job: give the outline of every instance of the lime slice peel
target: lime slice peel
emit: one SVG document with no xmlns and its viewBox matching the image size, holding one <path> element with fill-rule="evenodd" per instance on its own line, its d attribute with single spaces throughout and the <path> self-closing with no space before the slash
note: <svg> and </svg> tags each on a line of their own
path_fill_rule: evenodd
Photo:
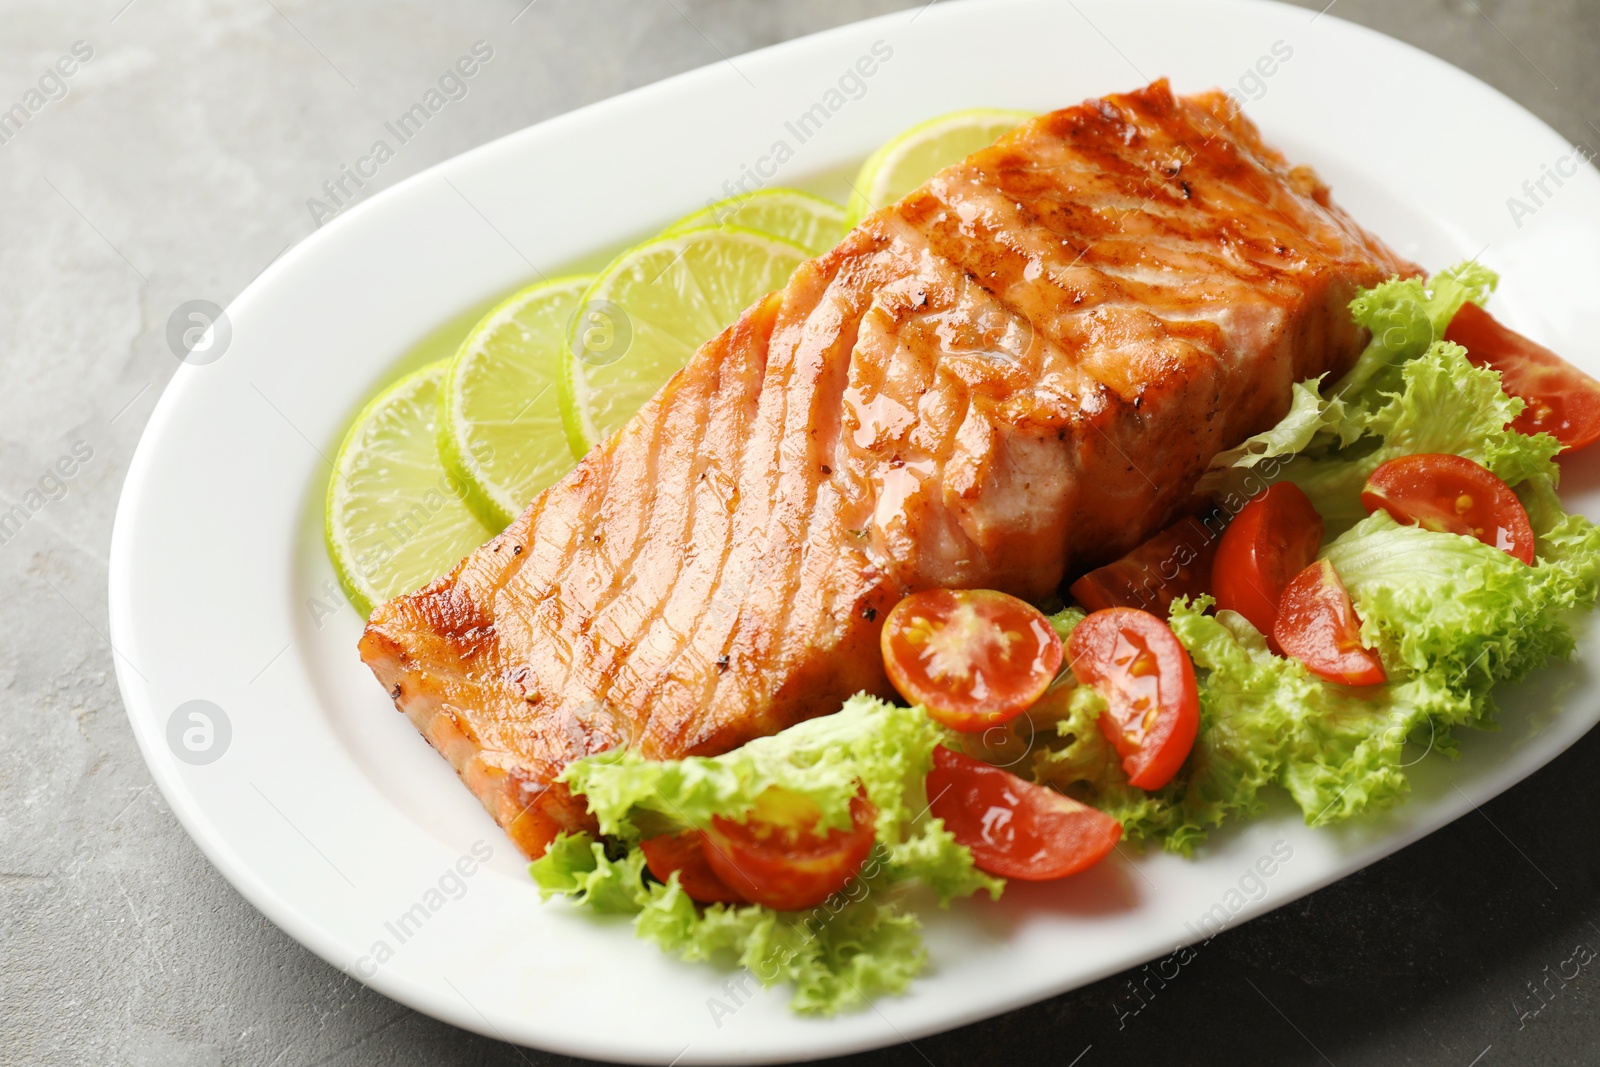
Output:
<svg viewBox="0 0 1600 1067">
<path fill-rule="evenodd" d="M 833 248 L 845 235 L 844 208 L 828 200 L 795 189 L 773 188 L 724 199 L 686 216 L 666 229 L 660 236 L 670 236 L 709 226 L 733 226 L 759 231 L 794 242 L 804 248 L 813 256 L 822 254 Z"/>
<path fill-rule="evenodd" d="M 604 269 L 584 295 L 569 334 L 560 404 L 574 455 L 578 457 L 625 423 L 697 350 L 764 295 L 783 286 L 795 269 L 809 257 L 806 249 L 781 237 L 725 224 L 672 233 L 627 250 Z"/>
<path fill-rule="evenodd" d="M 326 499 L 324 530 L 328 551 L 342 585 L 355 607 L 368 614 L 374 605 L 416 589 L 440 575 L 494 534 L 464 501 L 466 486 L 439 463 L 436 439 L 437 394 L 447 366 L 442 360 L 404 377 L 374 398 L 355 420 L 336 457 Z"/>
<path fill-rule="evenodd" d="M 438 449 L 443 465 L 468 486 L 466 502 L 491 529 L 502 529 L 543 489 L 570 470 L 572 458 L 558 404 L 559 380 L 564 371 L 566 339 L 570 322 L 593 276 L 564 277 L 526 287 L 491 310 L 468 335 L 449 364 L 439 396 Z"/>
<path fill-rule="evenodd" d="M 846 225 L 853 228 L 865 216 L 902 198 L 945 168 L 990 145 L 1002 135 L 1036 116 L 1031 112 L 976 107 L 935 117 L 903 132 L 880 147 L 866 161 L 853 184 L 853 192 L 846 210 Z"/>
</svg>

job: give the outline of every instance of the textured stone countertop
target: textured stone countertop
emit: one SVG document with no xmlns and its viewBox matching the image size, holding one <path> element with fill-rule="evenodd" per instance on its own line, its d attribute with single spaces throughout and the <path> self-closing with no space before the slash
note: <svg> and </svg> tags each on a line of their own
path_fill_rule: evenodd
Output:
<svg viewBox="0 0 1600 1067">
<path fill-rule="evenodd" d="M 504 56 L 371 183 L 381 188 L 471 147 L 558 113 L 743 51 L 904 6 L 901 0 L 391 0 L 0 0 L 0 103 L 16 100 L 80 40 L 94 55 L 0 152 L 0 508 L 42 488 L 50 499 L 0 546 L 0 1064 L 162 1065 L 555 1064 L 571 1060 L 470 1035 L 395 1004 L 324 963 L 265 920 L 202 857 L 154 789 L 123 714 L 106 637 L 107 548 L 121 481 L 153 402 L 177 365 L 164 338 L 169 314 L 190 298 L 227 303 L 273 259 L 316 228 L 305 203 L 388 115 L 479 37 Z M 903 1065 L 980 1063 L 1416 1065 L 1585 1064 L 1600 1062 L 1600 974 L 1550 981 L 1578 944 L 1600 946 L 1600 732 L 1497 800 L 1384 862 L 1225 935 L 1130 1017 L 1124 975 L 980 1024 L 850 1061 Z M 1331 14 L 1382 30 L 1460 66 L 1517 99 L 1578 145 L 1600 145 L 1600 4 L 1593 0 L 1335 0 Z M 70 479 L 43 481 L 77 446 Z"/>
</svg>

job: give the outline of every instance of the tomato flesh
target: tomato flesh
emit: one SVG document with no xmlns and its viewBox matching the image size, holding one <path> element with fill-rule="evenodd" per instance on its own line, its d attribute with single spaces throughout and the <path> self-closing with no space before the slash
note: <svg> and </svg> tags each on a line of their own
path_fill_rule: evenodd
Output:
<svg viewBox="0 0 1600 1067">
<path fill-rule="evenodd" d="M 1484 466 L 1464 457 L 1446 454 L 1416 454 L 1388 461 L 1373 471 L 1360 496 L 1368 513 L 1383 509 L 1399 522 L 1420 525 L 1426 529 L 1471 536 L 1532 566 L 1535 556 L 1535 537 L 1525 508 L 1509 486 Z"/>
<path fill-rule="evenodd" d="M 979 731 L 1009 721 L 1027 709 L 1053 681 L 1062 663 L 1062 645 L 1048 619 L 1029 603 L 997 591 L 936 589 L 912 594 L 901 601 L 886 618 L 880 640 L 886 671 L 898 691 L 911 703 L 923 705 L 934 719 L 953 729 L 966 732 Z"/>
<path fill-rule="evenodd" d="M 1194 597 L 1210 591 L 1213 563 L 1218 544 L 1217 536 L 1206 524 L 1217 519 L 1189 516 L 1168 527 L 1118 560 L 1084 574 L 1069 587 L 1069 592 L 1086 610 L 1093 611 L 1113 607 L 1135 607 L 1164 617 L 1174 599 L 1184 596 Z"/>
<path fill-rule="evenodd" d="M 1165 621 L 1138 609 L 1116 607 L 1092 612 L 1072 632 L 1067 645 L 1073 671 L 1081 681 L 1094 686 L 1108 699 L 1108 710 L 1099 717 L 1102 732 L 1116 749 L 1131 784 L 1146 790 L 1158 789 L 1172 779 L 1190 752 L 1199 728 L 1198 686 L 1190 657 Z"/>
<path fill-rule="evenodd" d="M 971 850 L 976 867 L 992 874 L 1027 881 L 1053 880 L 1075 874 L 1099 862 L 1115 847 L 1123 829 L 1118 821 L 1092 807 L 943 746 L 937 746 L 926 781 L 931 813 L 942 821 L 957 842 Z"/>
<path fill-rule="evenodd" d="M 1364 646 L 1360 635 L 1361 623 L 1349 595 L 1331 562 L 1321 559 L 1307 567 L 1289 583 L 1280 602 L 1275 637 L 1284 654 L 1299 660 L 1309 671 L 1329 681 L 1354 686 L 1374 685 L 1386 681 L 1386 674 L 1377 652 Z"/>
<path fill-rule="evenodd" d="M 863 794 L 850 802 L 851 828 L 816 832 L 821 813 L 814 803 L 799 795 L 772 789 L 760 795 L 755 810 L 742 822 L 716 816 L 705 832 L 704 855 L 716 877 L 750 901 L 778 910 L 798 910 L 813 907 L 843 889 L 863 866 L 874 845 L 876 810 Z"/>
<path fill-rule="evenodd" d="M 725 884 L 712 869 L 705 855 L 704 834 L 698 830 L 691 829 L 681 833 L 661 835 L 641 841 L 640 846 L 651 874 L 664 883 L 676 872 L 680 886 L 689 897 L 699 903 L 745 904 L 746 898 Z"/>
<path fill-rule="evenodd" d="M 1324 534 L 1324 521 L 1304 492 L 1292 483 L 1277 483 L 1244 506 L 1221 537 L 1213 570 L 1212 589 L 1218 608 L 1236 611 L 1271 640 L 1282 594 L 1289 582 L 1316 558 Z"/>
<path fill-rule="evenodd" d="M 1504 326 L 1484 309 L 1469 301 L 1458 311 L 1446 331 L 1444 339 L 1464 346 L 1472 363 L 1500 371 L 1504 391 L 1525 401 L 1525 408 L 1510 425 L 1525 434 L 1548 432 L 1570 450 L 1585 447 L 1600 438 L 1600 381 L 1584 373 L 1547 348 Z"/>
</svg>

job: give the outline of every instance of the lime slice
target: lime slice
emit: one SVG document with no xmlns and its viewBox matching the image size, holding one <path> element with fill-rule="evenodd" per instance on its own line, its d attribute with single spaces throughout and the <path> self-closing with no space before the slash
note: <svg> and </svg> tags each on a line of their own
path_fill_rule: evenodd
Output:
<svg viewBox="0 0 1600 1067">
<path fill-rule="evenodd" d="M 484 525 L 464 502 L 465 485 L 444 469 L 437 455 L 435 422 L 439 389 L 448 362 L 440 361 L 401 379 L 380 394 L 358 416 L 338 452 L 326 500 L 325 533 L 329 553 L 343 585 L 355 605 L 366 614 L 376 604 L 417 589 L 446 571 L 495 532 Z"/>
<path fill-rule="evenodd" d="M 573 454 L 579 456 L 624 424 L 701 345 L 737 319 L 738 315 L 762 296 L 782 286 L 808 256 L 805 249 L 789 241 L 749 229 L 722 225 L 660 237 L 625 251 L 601 272 L 584 296 L 569 332 L 560 404 Z"/>
<path fill-rule="evenodd" d="M 468 486 L 466 502 L 492 529 L 501 529 L 515 518 L 539 492 L 565 474 L 573 465 L 560 411 L 559 394 L 568 324 L 593 276 L 575 276 L 539 283 L 515 294 L 484 315 L 451 359 L 441 387 L 437 451 L 446 468 Z"/>
<path fill-rule="evenodd" d="M 793 189 L 777 188 L 729 198 L 686 216 L 663 232 L 664 237 L 707 226 L 731 225 L 754 230 L 787 239 L 804 248 L 812 255 L 820 255 L 834 247 L 845 236 L 844 209 L 833 202 Z"/>
<path fill-rule="evenodd" d="M 870 212 L 897 201 L 943 169 L 994 143 L 1000 136 L 1035 116 L 1032 112 L 981 108 L 952 112 L 919 124 L 887 142 L 870 156 L 858 174 L 846 213 L 846 227 L 852 227 Z"/>
</svg>

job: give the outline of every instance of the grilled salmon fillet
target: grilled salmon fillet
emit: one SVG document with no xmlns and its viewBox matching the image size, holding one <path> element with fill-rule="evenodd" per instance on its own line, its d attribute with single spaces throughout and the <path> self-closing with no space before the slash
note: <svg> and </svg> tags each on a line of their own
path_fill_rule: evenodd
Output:
<svg viewBox="0 0 1600 1067">
<path fill-rule="evenodd" d="M 553 779 L 573 759 L 624 744 L 654 759 L 718 753 L 837 707 L 858 690 L 891 696 L 877 644 L 883 617 L 904 594 L 930 587 L 988 587 L 1039 601 L 1070 575 L 1120 554 L 1172 519 L 1212 456 L 1284 416 L 1294 381 L 1346 369 L 1367 339 L 1345 307 L 1357 288 L 1416 271 L 1334 205 L 1313 171 L 1291 166 L 1221 92 L 1178 99 L 1163 82 L 1038 117 L 867 220 L 711 341 L 624 427 L 535 500 L 509 528 L 427 587 L 377 608 L 360 643 L 361 654 L 390 695 L 528 855 L 537 857 L 559 831 L 590 828 L 585 804 Z"/>
</svg>

